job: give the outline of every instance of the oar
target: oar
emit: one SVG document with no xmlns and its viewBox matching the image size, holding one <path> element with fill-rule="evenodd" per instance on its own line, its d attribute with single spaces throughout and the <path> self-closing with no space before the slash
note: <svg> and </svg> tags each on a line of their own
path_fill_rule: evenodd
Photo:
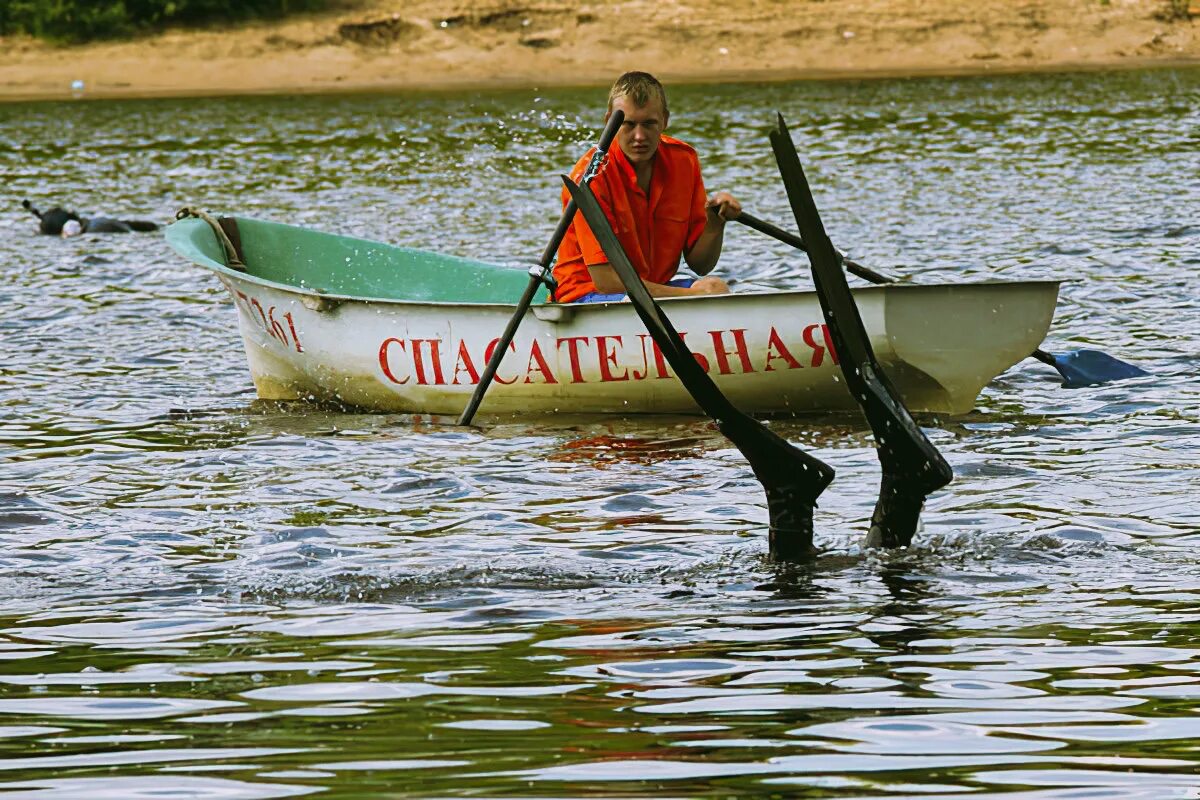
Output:
<svg viewBox="0 0 1200 800">
<path fill-rule="evenodd" d="M 499 339 L 468 404 L 458 420 L 458 425 L 469 425 L 494 377 L 505 354 L 538 289 L 548 281 L 551 268 L 561 242 L 574 219 L 577 209 L 576 203 L 572 199 L 565 208 L 550 241 L 544 251 L 538 265 L 529 269 L 530 280 L 507 326 Z M 600 169 L 614 138 L 624 121 L 624 112 L 618 109 L 611 113 L 592 158 L 582 177 L 582 182 L 588 183 Z"/>
<path fill-rule="evenodd" d="M 611 225 L 586 182 L 576 186 L 567 176 L 563 176 L 564 183 L 624 286 L 635 311 L 684 386 L 700 406 L 716 423 L 719 429 L 745 456 L 766 494 L 770 521 L 769 544 L 771 557 L 782 560 L 797 560 L 812 557 L 813 511 L 818 497 L 834 478 L 834 470 L 818 459 L 802 451 L 739 410 L 724 396 L 700 366 L 662 310 L 649 294 L 612 229 Z"/>
<path fill-rule="evenodd" d="M 1117 380 L 1148 375 L 1145 370 L 1100 351 L 1089 349 L 1080 349 L 1061 355 L 1055 355 L 1038 348 L 1030 356 L 1056 369 L 1063 378 L 1063 388 L 1074 388 L 1105 383 Z M 742 211 L 735 221 L 806 252 L 807 248 L 802 238 Z M 884 284 L 897 282 L 896 278 L 879 273 L 849 259 L 839 252 L 841 262 L 847 271 L 874 284 Z"/>
</svg>

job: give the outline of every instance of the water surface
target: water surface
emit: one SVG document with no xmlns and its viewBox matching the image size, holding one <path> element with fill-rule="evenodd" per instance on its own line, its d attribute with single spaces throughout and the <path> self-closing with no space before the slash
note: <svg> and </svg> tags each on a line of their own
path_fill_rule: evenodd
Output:
<svg viewBox="0 0 1200 800">
<path fill-rule="evenodd" d="M 1095 346 L 1152 370 L 1152 378 L 1068 392 L 1032 360 L 996 379 L 967 417 L 923 420 L 957 475 L 931 502 L 916 546 L 898 554 L 860 549 L 879 479 L 866 428 L 855 417 L 778 420 L 772 426 L 839 470 L 816 516 L 823 557 L 809 567 L 783 567 L 766 560 L 764 497 L 739 455 L 699 418 L 484 418 L 474 430 L 410 417 L 255 402 L 229 299 L 213 277 L 175 257 L 160 236 L 39 238 L 18 200 L 163 221 L 187 204 L 524 266 L 538 258 L 557 216 L 557 180 L 598 134 L 603 90 L 0 105 L 0 167 L 10 204 L 0 221 L 5 280 L 0 287 L 0 571 L 0 788 L 13 798 L 492 797 L 810 797 L 1197 798 L 1200 598 L 1200 396 L 1194 367 L 1200 346 L 1200 71 L 675 88 L 670 131 L 699 148 L 709 189 L 731 189 L 757 217 L 784 222 L 787 209 L 766 137 L 775 109 L 788 119 L 833 240 L 862 263 L 922 280 L 1067 278 L 1047 350 Z M 720 274 L 746 289 L 808 286 L 804 260 L 750 230 L 730 227 Z"/>
</svg>

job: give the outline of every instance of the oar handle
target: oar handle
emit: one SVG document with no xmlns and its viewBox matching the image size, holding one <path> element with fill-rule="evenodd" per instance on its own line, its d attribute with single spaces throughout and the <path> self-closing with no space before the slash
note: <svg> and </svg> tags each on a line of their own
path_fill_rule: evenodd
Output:
<svg viewBox="0 0 1200 800">
<path fill-rule="evenodd" d="M 806 245 L 800 237 L 765 221 L 759 219 L 743 211 L 735 218 L 737 222 L 792 246 L 807 253 Z M 846 270 L 863 279 L 875 284 L 884 284 L 897 282 L 895 278 L 873 270 L 849 259 L 839 253 L 841 261 Z"/>
<path fill-rule="evenodd" d="M 623 124 L 625 115 L 623 110 L 616 109 L 611 112 L 598 144 L 597 149 L 584 175 L 584 181 L 590 181 L 594 177 L 618 132 Z"/>
<path fill-rule="evenodd" d="M 573 198 L 564 209 L 554 233 L 539 262 L 538 266 L 530 269 L 530 280 L 494 350 L 466 407 L 458 420 L 458 425 L 469 425 L 494 377 L 496 372 L 537 292 L 546 279 L 559 247 L 577 212 L 577 206 Z M 588 183 L 599 170 L 616 135 L 624 121 L 624 111 L 617 109 L 611 113 L 592 158 L 580 181 Z"/>
</svg>

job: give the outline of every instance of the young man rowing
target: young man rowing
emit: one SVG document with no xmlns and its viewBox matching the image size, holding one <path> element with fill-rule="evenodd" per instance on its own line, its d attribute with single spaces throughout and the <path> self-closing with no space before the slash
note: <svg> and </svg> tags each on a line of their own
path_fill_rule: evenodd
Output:
<svg viewBox="0 0 1200 800">
<path fill-rule="evenodd" d="M 735 219 L 742 210 L 737 200 L 726 191 L 706 196 L 695 149 L 685 143 L 663 134 L 669 118 L 666 94 L 660 82 L 646 72 L 630 72 L 621 76 L 611 88 L 605 120 L 618 108 L 626 117 L 605 165 L 590 183 L 620 242 L 653 297 L 666 297 L 729 293 L 728 285 L 718 277 L 675 278 L 682 257 L 693 271 L 704 277 L 716 266 L 721 251 L 725 221 Z M 558 287 L 555 298 L 560 302 L 598 302 L 624 299 L 624 288 L 581 214 L 577 215 L 559 247 L 554 274 Z M 576 165 L 570 177 L 578 181 L 590 162 L 591 150 Z M 564 207 L 570 198 L 564 189 Z"/>
</svg>

